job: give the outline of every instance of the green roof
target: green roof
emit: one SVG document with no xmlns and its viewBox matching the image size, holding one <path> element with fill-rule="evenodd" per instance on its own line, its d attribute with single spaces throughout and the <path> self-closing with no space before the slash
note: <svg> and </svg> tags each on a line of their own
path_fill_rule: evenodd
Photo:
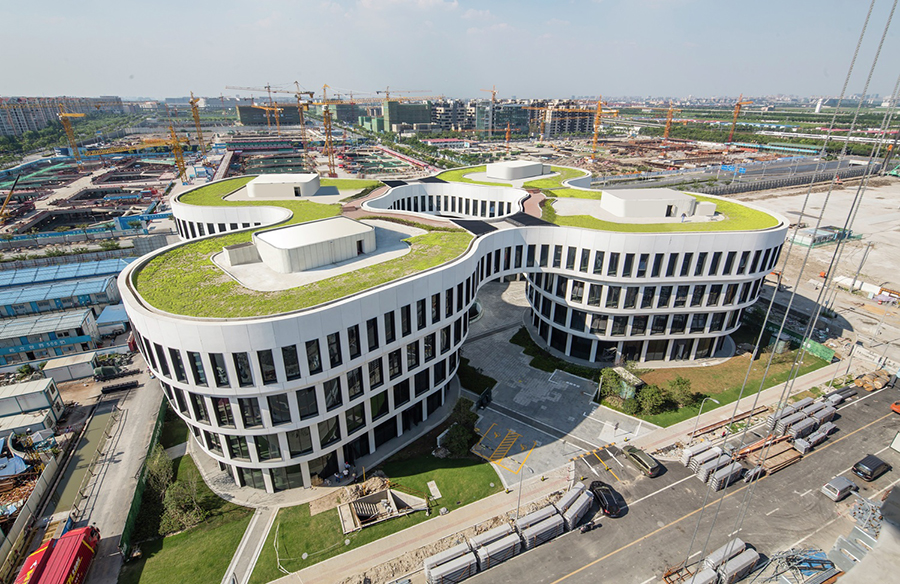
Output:
<svg viewBox="0 0 900 584">
<path fill-rule="evenodd" d="M 210 259 L 213 254 L 221 252 L 223 247 L 251 241 L 253 232 L 273 227 L 265 226 L 257 230 L 232 233 L 189 242 L 155 256 L 137 270 L 134 276 L 135 289 L 147 303 L 159 310 L 192 317 L 229 318 L 271 315 L 310 307 L 366 290 L 434 267 L 451 260 L 464 253 L 473 237 L 470 233 L 457 229 L 442 229 L 409 238 L 410 252 L 400 257 L 316 282 L 283 291 L 263 292 L 247 289 L 223 273 Z M 215 206 L 228 205 L 240 206 L 257 205 L 288 208 L 293 215 L 283 226 L 340 215 L 341 206 L 317 203 L 310 201 L 226 201 L 222 198 L 242 187 L 254 177 L 241 177 L 207 185 L 181 195 L 178 200 L 187 204 Z M 429 226 L 413 224 L 427 230 Z M 349 185 L 349 180 L 336 181 Z"/>
</svg>

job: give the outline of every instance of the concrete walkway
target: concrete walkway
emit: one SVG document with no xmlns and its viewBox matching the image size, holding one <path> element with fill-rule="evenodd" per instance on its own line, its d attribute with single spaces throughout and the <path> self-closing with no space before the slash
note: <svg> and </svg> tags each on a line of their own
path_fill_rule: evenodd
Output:
<svg viewBox="0 0 900 584">
<path fill-rule="evenodd" d="M 434 543 L 446 537 L 515 509 L 519 491 L 515 489 L 508 493 L 501 492 L 458 509 L 444 516 L 439 516 L 361 547 L 349 551 L 274 581 L 278 583 L 331 584 L 375 566 L 391 561 L 406 553 Z M 522 506 L 543 498 L 553 492 L 567 489 L 570 483 L 567 469 L 563 468 L 545 476 L 543 481 L 537 476 L 522 483 Z"/>
<path fill-rule="evenodd" d="M 165 449 L 165 452 L 168 457 L 173 460 L 177 458 L 183 457 L 187 452 L 188 443 L 186 442 Z"/>
<path fill-rule="evenodd" d="M 272 525 L 278 513 L 278 507 L 258 507 L 255 511 L 248 526 L 223 578 L 222 584 L 243 583 L 248 582 L 252 573 Z"/>
</svg>

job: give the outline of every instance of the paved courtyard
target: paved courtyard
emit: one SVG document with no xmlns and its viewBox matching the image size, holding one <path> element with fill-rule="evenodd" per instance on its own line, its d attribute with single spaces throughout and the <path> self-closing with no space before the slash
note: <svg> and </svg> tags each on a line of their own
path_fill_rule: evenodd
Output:
<svg viewBox="0 0 900 584">
<path fill-rule="evenodd" d="M 653 430 L 654 426 L 598 405 L 591 400 L 597 388 L 593 382 L 561 371 L 549 373 L 532 368 L 528 364 L 532 358 L 524 354 L 521 347 L 508 341 L 525 324 L 528 311 L 524 281 L 506 283 L 489 283 L 482 287 L 478 296 L 484 310 L 481 318 L 471 325 L 468 339 L 463 348 L 463 356 L 470 360 L 470 364 L 497 380 L 492 403 L 480 412 L 481 418 L 476 426 L 483 437 L 477 448 L 478 453 L 494 462 L 502 480 L 507 486 L 517 484 L 523 472 L 526 480 L 532 473 L 541 475 L 591 451 L 611 443 L 622 442 Z"/>
</svg>

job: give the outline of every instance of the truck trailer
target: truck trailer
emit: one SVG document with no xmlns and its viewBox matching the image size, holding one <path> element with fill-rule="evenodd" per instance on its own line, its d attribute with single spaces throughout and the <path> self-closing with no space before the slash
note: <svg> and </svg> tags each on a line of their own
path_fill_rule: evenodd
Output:
<svg viewBox="0 0 900 584">
<path fill-rule="evenodd" d="M 52 539 L 46 542 L 36 551 L 28 556 L 16 579 L 14 584 L 83 584 L 100 540 L 100 534 L 97 528 L 90 526 L 69 531 L 57 539 Z"/>
</svg>

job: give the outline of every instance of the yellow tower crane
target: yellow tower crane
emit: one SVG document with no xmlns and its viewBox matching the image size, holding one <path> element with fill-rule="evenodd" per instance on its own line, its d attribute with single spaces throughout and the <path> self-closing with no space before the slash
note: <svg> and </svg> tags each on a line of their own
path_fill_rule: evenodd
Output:
<svg viewBox="0 0 900 584">
<path fill-rule="evenodd" d="M 64 129 L 72 151 L 72 155 L 78 165 L 81 166 L 81 157 L 70 118 L 80 118 L 85 117 L 85 113 L 68 113 L 64 111 L 62 104 L 58 105 L 60 112 L 59 117 Z"/>
<path fill-rule="evenodd" d="M 198 106 L 199 98 L 195 98 L 193 92 L 190 92 L 191 97 L 189 102 L 191 106 L 192 113 L 197 133 L 197 138 L 202 155 L 206 156 L 206 149 L 200 123 L 199 108 Z"/>
<path fill-rule="evenodd" d="M 186 168 L 183 155 L 183 151 L 181 145 L 181 141 L 176 134 L 173 126 L 170 124 L 169 129 L 172 151 L 175 159 L 175 163 L 178 171 L 178 177 L 181 179 L 182 183 L 186 181 Z"/>
<path fill-rule="evenodd" d="M 732 125 L 727 142 L 730 143 L 732 142 L 734 133 L 735 133 L 736 123 L 740 113 L 742 106 L 749 105 L 753 103 L 753 101 L 744 101 L 742 94 L 741 94 L 737 103 L 735 104 L 733 116 L 733 121 Z"/>
<path fill-rule="evenodd" d="M 603 117 L 618 117 L 618 110 L 603 110 L 603 105 L 607 104 L 598 99 L 596 109 L 578 108 L 540 107 L 526 107 L 525 109 L 542 111 L 540 128 L 541 140 L 545 139 L 543 137 L 547 111 L 574 113 L 593 114 L 594 121 L 593 122 L 592 159 L 596 159 L 599 132 Z"/>
</svg>

